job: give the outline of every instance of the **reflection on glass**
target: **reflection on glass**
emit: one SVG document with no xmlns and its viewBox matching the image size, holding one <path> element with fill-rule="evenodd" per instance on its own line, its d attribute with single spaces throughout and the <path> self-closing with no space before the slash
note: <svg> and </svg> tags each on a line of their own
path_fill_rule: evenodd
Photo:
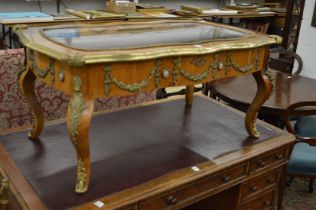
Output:
<svg viewBox="0 0 316 210">
<path fill-rule="evenodd" d="M 170 22 L 166 23 L 159 23 L 152 24 L 148 23 L 132 24 L 124 24 L 109 26 L 86 27 L 70 28 L 46 29 L 43 30 L 44 35 L 54 42 L 77 49 L 92 50 L 121 49 L 138 48 L 153 46 L 200 43 L 214 40 L 225 39 L 231 39 L 245 37 L 245 33 L 239 31 L 210 25 L 201 23 L 191 22 L 182 23 L 176 22 Z"/>
</svg>

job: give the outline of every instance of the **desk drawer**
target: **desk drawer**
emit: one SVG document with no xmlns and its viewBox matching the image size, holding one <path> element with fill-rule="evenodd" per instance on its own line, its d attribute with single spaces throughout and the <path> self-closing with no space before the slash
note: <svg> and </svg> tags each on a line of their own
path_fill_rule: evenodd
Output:
<svg viewBox="0 0 316 210">
<path fill-rule="evenodd" d="M 197 184 L 191 184 L 178 189 L 169 193 L 164 194 L 160 196 L 140 203 L 139 208 L 141 210 L 159 210 L 164 209 L 171 208 L 184 201 L 198 194 L 199 193 L 198 186 Z"/>
<path fill-rule="evenodd" d="M 0 209 L 8 209 L 9 207 L 9 182 L 7 178 L 4 174 L 1 173 L 1 170 L 0 173 Z"/>
<path fill-rule="evenodd" d="M 22 207 L 15 195 L 13 194 L 12 189 L 12 184 L 10 183 L 8 178 L 4 172 L 2 168 L 0 168 L 0 210 L 8 209 L 9 210 L 21 210 L 26 208 L 22 208 Z"/>
<path fill-rule="evenodd" d="M 250 167 L 250 173 L 254 173 L 265 169 L 271 166 L 282 162 L 286 160 L 287 148 L 283 148 L 268 154 L 260 156 L 260 157 L 253 160 L 251 160 Z"/>
<path fill-rule="evenodd" d="M 228 170 L 223 171 L 213 176 L 183 187 L 173 191 L 154 198 L 140 203 L 139 208 L 141 210 L 156 210 L 167 209 L 183 204 L 187 201 L 191 202 L 195 199 L 196 200 L 201 199 L 200 195 L 207 192 L 211 192 L 214 188 L 219 187 L 222 185 L 225 185 L 247 175 L 247 164 L 246 163 L 239 165 Z"/>
<path fill-rule="evenodd" d="M 278 184 L 279 176 L 281 172 L 281 168 L 278 168 L 253 178 L 241 184 L 241 193 L 242 201 L 248 200 L 253 197 L 263 193 L 265 191 L 269 189 L 271 189 L 277 186 Z"/>
<path fill-rule="evenodd" d="M 275 189 L 274 191 L 270 191 L 262 196 L 261 196 L 258 198 L 250 201 L 240 206 L 241 207 L 237 210 L 273 210 L 274 208 L 274 204 L 276 193 Z"/>
<path fill-rule="evenodd" d="M 245 163 L 240 165 L 239 165 L 232 168 L 219 173 L 215 175 L 205 179 L 199 182 L 199 189 L 202 191 L 209 191 L 214 188 L 227 184 L 234 181 L 247 175 L 247 163 Z"/>
<path fill-rule="evenodd" d="M 137 210 L 137 206 L 133 206 L 129 207 L 126 207 L 118 209 L 119 210 Z"/>
</svg>

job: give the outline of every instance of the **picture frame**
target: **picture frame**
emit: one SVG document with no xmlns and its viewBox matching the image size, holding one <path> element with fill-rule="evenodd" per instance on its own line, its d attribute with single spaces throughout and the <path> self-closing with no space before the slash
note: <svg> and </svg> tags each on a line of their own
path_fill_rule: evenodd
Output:
<svg viewBox="0 0 316 210">
<path fill-rule="evenodd" d="M 316 0 L 315 3 L 313 15 L 311 25 L 315 27 L 316 27 Z"/>
</svg>

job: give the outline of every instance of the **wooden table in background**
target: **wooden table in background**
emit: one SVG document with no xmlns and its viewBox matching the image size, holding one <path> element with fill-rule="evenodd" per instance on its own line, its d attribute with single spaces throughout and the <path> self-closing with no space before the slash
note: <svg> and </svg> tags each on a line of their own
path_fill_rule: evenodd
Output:
<svg viewBox="0 0 316 210">
<path fill-rule="evenodd" d="M 261 108 L 260 113 L 266 117 L 266 120 L 275 125 L 277 125 L 283 117 L 284 112 L 288 106 L 295 103 L 307 101 L 316 99 L 316 80 L 302 76 L 297 76 L 284 73 L 276 71 L 271 71 L 274 78 L 274 90 L 268 100 L 264 104 Z M 228 79 L 218 80 L 214 82 L 215 95 L 221 99 L 227 102 L 234 107 L 242 110 L 246 111 L 250 104 L 256 91 L 256 84 L 250 76 L 243 76 L 245 77 L 232 78 Z"/>
</svg>

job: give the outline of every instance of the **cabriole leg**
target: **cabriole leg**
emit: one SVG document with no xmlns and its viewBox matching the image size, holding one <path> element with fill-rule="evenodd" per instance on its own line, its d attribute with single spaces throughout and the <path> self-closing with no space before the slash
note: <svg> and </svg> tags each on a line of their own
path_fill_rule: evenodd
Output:
<svg viewBox="0 0 316 210">
<path fill-rule="evenodd" d="M 30 106 L 32 112 L 33 120 L 33 126 L 32 131 L 28 132 L 28 137 L 31 139 L 38 139 L 39 136 L 43 129 L 44 123 L 44 119 L 40 104 L 39 103 L 36 97 L 35 92 L 35 83 L 36 77 L 30 68 L 27 68 L 26 71 L 22 72 L 20 77 L 19 80 L 19 84 L 22 91 L 26 99 Z"/>
<path fill-rule="evenodd" d="M 250 137 L 255 137 L 255 138 L 259 137 L 259 134 L 256 127 L 256 120 L 258 112 L 264 103 L 269 97 L 272 90 L 272 85 L 270 80 L 268 76 L 265 75 L 263 71 L 259 71 L 252 74 L 255 79 L 257 84 L 257 92 L 255 97 L 248 109 L 245 120 L 245 125 L 248 133 Z"/>
<path fill-rule="evenodd" d="M 94 101 L 84 96 L 81 90 L 81 80 L 79 75 L 74 78 L 74 91 L 71 99 L 68 106 L 67 115 L 67 127 L 68 131 L 71 141 L 76 149 L 77 153 L 77 170 L 76 193 L 85 193 L 88 189 L 90 177 L 90 162 L 89 139 L 89 130 L 91 119 L 93 115 L 93 111 Z"/>
</svg>

